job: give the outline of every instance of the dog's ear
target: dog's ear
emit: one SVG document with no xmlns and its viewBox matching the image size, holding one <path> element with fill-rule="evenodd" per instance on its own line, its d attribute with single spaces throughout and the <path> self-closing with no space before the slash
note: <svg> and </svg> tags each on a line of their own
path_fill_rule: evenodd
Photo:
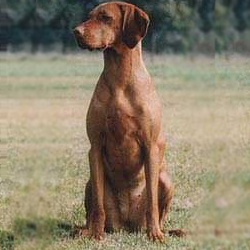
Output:
<svg viewBox="0 0 250 250">
<path fill-rule="evenodd" d="M 149 18 L 147 14 L 138 8 L 133 6 L 124 6 L 123 13 L 122 37 L 123 42 L 130 48 L 134 48 L 141 39 L 146 35 L 148 26 L 149 24 Z"/>
</svg>

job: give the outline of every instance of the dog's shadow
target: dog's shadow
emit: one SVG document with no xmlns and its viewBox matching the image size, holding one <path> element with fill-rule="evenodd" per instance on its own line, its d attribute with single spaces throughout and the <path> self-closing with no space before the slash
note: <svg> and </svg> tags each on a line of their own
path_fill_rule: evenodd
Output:
<svg viewBox="0 0 250 250">
<path fill-rule="evenodd" d="M 0 230 L 0 249 L 3 250 L 10 250 L 14 249 L 14 234 L 12 232 Z"/>
<path fill-rule="evenodd" d="M 9 250 L 14 249 L 14 245 L 18 245 L 22 242 L 35 239 L 38 240 L 44 240 L 49 242 L 60 239 L 73 238 L 73 233 L 74 227 L 69 223 L 58 219 L 50 218 L 44 218 L 40 217 L 38 218 L 26 219 L 22 218 L 18 218 L 14 220 L 13 227 L 13 232 L 5 231 L 0 231 L 0 249 Z"/>
</svg>

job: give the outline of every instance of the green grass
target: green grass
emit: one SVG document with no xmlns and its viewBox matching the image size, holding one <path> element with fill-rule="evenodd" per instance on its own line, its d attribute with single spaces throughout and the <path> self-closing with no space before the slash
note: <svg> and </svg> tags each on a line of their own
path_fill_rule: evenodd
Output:
<svg viewBox="0 0 250 250">
<path fill-rule="evenodd" d="M 73 224 L 81 225 L 85 223 L 85 211 L 83 206 L 84 194 L 84 187 L 89 177 L 89 169 L 87 157 L 89 145 L 85 129 L 85 118 L 88 105 L 96 82 L 101 72 L 103 64 L 101 54 L 92 53 L 72 56 L 51 55 L 47 56 L 11 55 L 0 57 L 0 114 L 1 133 L 0 152 L 0 245 L 2 249 L 72 249 L 217 249 L 250 249 L 250 81 L 249 60 L 241 57 L 233 57 L 227 60 L 222 57 L 210 58 L 187 58 L 179 56 L 157 56 L 152 60 L 146 56 L 147 68 L 152 76 L 163 106 L 163 127 L 167 137 L 166 157 L 175 187 L 175 195 L 165 228 L 183 228 L 189 233 L 184 239 L 167 238 L 164 245 L 148 242 L 144 232 L 137 234 L 130 234 L 123 232 L 107 235 L 105 239 L 99 243 L 86 239 L 72 239 L 70 232 Z"/>
</svg>

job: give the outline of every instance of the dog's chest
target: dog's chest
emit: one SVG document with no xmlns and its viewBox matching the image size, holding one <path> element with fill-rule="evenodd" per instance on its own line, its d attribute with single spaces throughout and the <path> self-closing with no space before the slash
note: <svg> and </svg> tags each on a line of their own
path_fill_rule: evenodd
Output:
<svg viewBox="0 0 250 250">
<path fill-rule="evenodd" d="M 122 177 L 126 173 L 129 177 L 131 173 L 138 172 L 141 167 L 142 161 L 142 152 L 141 147 L 139 141 L 139 136 L 140 130 L 139 121 L 140 117 L 137 111 L 135 103 L 131 100 L 123 93 L 119 93 L 119 95 L 114 97 L 110 102 L 107 109 L 105 124 L 106 132 L 106 140 L 105 144 L 106 152 L 106 156 L 108 163 L 109 172 L 116 176 L 122 174 Z"/>
<path fill-rule="evenodd" d="M 116 139 L 116 141 L 121 143 L 126 136 L 132 136 L 138 131 L 139 127 L 137 122 L 139 117 L 138 116 L 135 104 L 122 92 L 121 92 L 115 96 L 111 99 L 109 104 L 108 107 L 106 117 L 106 122 L 105 120 L 107 132 Z"/>
</svg>

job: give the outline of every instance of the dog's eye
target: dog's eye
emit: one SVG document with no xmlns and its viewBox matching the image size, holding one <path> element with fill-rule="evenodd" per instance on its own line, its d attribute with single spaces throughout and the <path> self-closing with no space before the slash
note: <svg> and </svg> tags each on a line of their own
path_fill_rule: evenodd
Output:
<svg viewBox="0 0 250 250">
<path fill-rule="evenodd" d="M 105 15 L 100 15 L 99 18 L 99 20 L 105 23 L 110 23 L 112 21 L 112 17 Z"/>
</svg>

